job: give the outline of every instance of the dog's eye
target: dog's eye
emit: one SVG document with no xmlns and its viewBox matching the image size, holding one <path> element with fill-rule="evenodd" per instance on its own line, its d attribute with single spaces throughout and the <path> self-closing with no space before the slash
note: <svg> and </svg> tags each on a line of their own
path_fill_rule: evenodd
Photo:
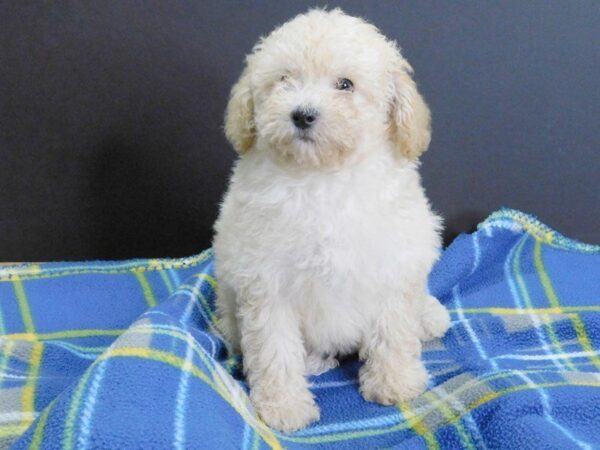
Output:
<svg viewBox="0 0 600 450">
<path fill-rule="evenodd" d="M 346 78 L 339 78 L 336 84 L 336 89 L 340 90 L 349 91 L 353 91 L 354 86 L 352 81 Z"/>
<path fill-rule="evenodd" d="M 287 74 L 282 74 L 280 78 L 280 81 L 283 82 L 288 80 L 289 78 L 289 74 L 285 73 Z"/>
</svg>

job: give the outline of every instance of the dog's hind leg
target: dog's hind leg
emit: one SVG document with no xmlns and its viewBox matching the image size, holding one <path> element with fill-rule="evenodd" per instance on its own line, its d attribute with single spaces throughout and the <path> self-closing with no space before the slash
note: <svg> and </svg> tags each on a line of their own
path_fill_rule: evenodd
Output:
<svg viewBox="0 0 600 450">
<path fill-rule="evenodd" d="M 450 315 L 446 308 L 434 297 L 430 295 L 426 295 L 423 301 L 421 319 L 421 340 L 426 341 L 442 337 L 448 329 L 450 325 Z"/>
</svg>

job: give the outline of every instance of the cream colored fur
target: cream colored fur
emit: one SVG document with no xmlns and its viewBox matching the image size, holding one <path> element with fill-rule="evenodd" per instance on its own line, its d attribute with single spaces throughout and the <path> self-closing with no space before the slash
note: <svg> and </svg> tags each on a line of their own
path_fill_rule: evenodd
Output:
<svg viewBox="0 0 600 450">
<path fill-rule="evenodd" d="M 308 387 L 306 375 L 334 368 L 337 356 L 358 352 L 364 364 L 359 373 L 361 393 L 366 400 L 389 404 L 411 399 L 425 391 L 428 375 L 420 359 L 421 341 L 444 335 L 450 321 L 446 309 L 426 291 L 427 276 L 439 253 L 441 221 L 431 210 L 420 181 L 417 159 L 430 142 L 430 114 L 411 77 L 412 69 L 402 57 L 395 43 L 382 36 L 374 26 L 338 11 L 312 10 L 291 20 L 257 43 L 238 82 L 233 88 L 226 115 L 225 134 L 241 156 L 237 162 L 216 223 L 214 245 L 219 286 L 217 304 L 222 329 L 235 348 L 242 351 L 253 404 L 264 422 L 283 431 L 295 431 L 319 419 L 319 410 Z M 290 117 L 293 109 L 309 106 L 319 112 L 316 122 L 302 140 Z M 335 88 L 340 78 L 350 79 L 355 86 L 352 92 Z"/>
</svg>

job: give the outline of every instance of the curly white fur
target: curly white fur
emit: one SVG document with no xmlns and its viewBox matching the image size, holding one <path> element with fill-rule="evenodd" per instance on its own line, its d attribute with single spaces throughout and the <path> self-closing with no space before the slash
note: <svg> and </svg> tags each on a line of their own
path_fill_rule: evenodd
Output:
<svg viewBox="0 0 600 450">
<path fill-rule="evenodd" d="M 243 351 L 245 370 L 256 410 L 266 423 L 285 432 L 299 429 L 319 418 L 319 410 L 308 387 L 306 375 L 336 366 L 336 356 L 357 352 L 365 362 L 360 372 L 360 389 L 365 399 L 387 404 L 414 398 L 425 389 L 428 375 L 420 359 L 421 341 L 444 335 L 450 320 L 445 308 L 427 293 L 427 276 L 439 253 L 441 221 L 431 210 L 419 179 L 417 158 L 428 146 L 430 138 L 429 111 L 411 78 L 412 68 L 401 56 L 395 43 L 384 38 L 374 26 L 338 11 L 312 10 L 291 20 L 258 42 L 248 57 L 241 78 L 233 88 L 226 115 L 226 135 L 241 156 L 236 164 L 215 228 L 214 246 L 219 284 L 217 306 L 222 328 L 235 347 Z M 295 109 L 309 107 L 318 112 L 314 125 L 304 132 L 295 127 L 290 116 Z M 336 89 L 343 78 L 353 81 L 354 91 Z"/>
</svg>

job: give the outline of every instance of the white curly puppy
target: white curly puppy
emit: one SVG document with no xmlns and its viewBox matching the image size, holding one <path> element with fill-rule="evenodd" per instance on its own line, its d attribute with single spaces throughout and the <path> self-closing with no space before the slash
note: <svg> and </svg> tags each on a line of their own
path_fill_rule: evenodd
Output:
<svg viewBox="0 0 600 450">
<path fill-rule="evenodd" d="M 430 114 L 411 77 L 412 70 L 394 42 L 387 40 L 373 25 L 339 11 L 312 10 L 291 20 L 260 40 L 246 60 L 246 67 L 232 91 L 227 109 L 225 128 L 227 137 L 240 154 L 215 227 L 214 247 L 219 284 L 217 306 L 223 331 L 237 349 L 242 349 L 251 398 L 259 415 L 269 426 L 286 431 L 298 430 L 320 417 L 305 376 L 337 366 L 336 356 L 357 352 L 365 363 L 359 373 L 360 389 L 365 399 L 387 404 L 414 398 L 425 390 L 428 376 L 420 359 L 421 341 L 444 335 L 450 316 L 438 300 L 428 295 L 426 281 L 440 248 L 440 219 L 432 212 L 419 180 L 417 159 L 430 143 Z"/>
</svg>

